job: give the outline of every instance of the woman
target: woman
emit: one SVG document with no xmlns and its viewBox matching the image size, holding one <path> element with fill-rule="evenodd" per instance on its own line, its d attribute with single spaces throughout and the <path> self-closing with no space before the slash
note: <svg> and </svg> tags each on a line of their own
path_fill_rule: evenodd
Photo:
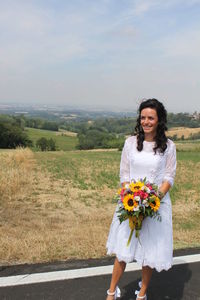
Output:
<svg viewBox="0 0 200 300">
<path fill-rule="evenodd" d="M 140 233 L 140 241 L 133 235 L 129 246 L 126 245 L 130 234 L 129 221 L 127 220 L 120 224 L 117 214 L 118 206 L 116 209 L 111 226 L 107 242 L 107 254 L 115 254 L 116 256 L 110 286 L 107 292 L 107 300 L 112 300 L 120 297 L 120 290 L 117 285 L 119 280 L 125 269 L 127 263 L 136 260 L 142 267 L 142 280 L 139 284 L 140 290 L 135 292 L 137 300 L 142 299 L 147 300 L 146 292 L 152 275 L 153 267 L 159 272 L 163 270 L 167 270 L 172 267 L 173 250 L 172 213 L 171 201 L 168 191 L 173 184 L 176 170 L 176 149 L 174 143 L 169 139 L 165 135 L 167 119 L 167 113 L 162 103 L 155 99 L 148 99 L 141 103 L 139 109 L 139 115 L 135 129 L 135 135 L 126 139 L 121 157 L 120 170 L 120 179 L 122 186 L 134 179 L 147 178 L 147 180 L 158 185 L 160 197 L 162 199 L 159 211 L 162 219 L 160 223 L 157 219 L 146 217 L 143 221 Z"/>
</svg>

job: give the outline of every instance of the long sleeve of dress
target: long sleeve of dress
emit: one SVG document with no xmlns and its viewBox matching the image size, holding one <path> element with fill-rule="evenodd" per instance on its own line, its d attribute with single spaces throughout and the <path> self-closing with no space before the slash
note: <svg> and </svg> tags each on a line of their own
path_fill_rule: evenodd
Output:
<svg viewBox="0 0 200 300">
<path fill-rule="evenodd" d="M 167 154 L 167 158 L 165 172 L 164 176 L 163 181 L 168 181 L 171 186 L 173 186 L 174 182 L 174 180 L 176 172 L 176 148 L 174 143 L 170 140 L 169 143 L 169 148 Z"/>
<path fill-rule="evenodd" d="M 121 183 L 126 182 L 130 182 L 130 162 L 128 154 L 128 141 L 126 140 L 124 144 L 124 145 L 121 156 L 120 169 L 120 181 Z"/>
</svg>

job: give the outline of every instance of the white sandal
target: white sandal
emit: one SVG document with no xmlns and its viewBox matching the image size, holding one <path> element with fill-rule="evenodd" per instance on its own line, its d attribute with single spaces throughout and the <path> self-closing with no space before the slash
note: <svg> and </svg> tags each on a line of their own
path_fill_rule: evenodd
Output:
<svg viewBox="0 0 200 300">
<path fill-rule="evenodd" d="M 118 286 L 117 286 L 114 292 L 111 293 L 108 289 L 107 291 L 107 295 L 112 296 L 114 296 L 114 300 L 116 300 L 116 299 L 121 297 L 121 292 Z"/>
<path fill-rule="evenodd" d="M 135 294 L 136 296 L 137 294 L 136 300 L 138 299 L 142 299 L 147 300 L 147 295 L 146 294 L 143 296 L 139 296 L 140 291 L 137 291 L 136 289 Z"/>
</svg>

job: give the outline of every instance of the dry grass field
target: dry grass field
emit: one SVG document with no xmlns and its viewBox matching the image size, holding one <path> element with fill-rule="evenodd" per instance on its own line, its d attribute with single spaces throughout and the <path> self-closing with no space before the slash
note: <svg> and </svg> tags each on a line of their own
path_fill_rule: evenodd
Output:
<svg viewBox="0 0 200 300">
<path fill-rule="evenodd" d="M 56 132 L 56 135 L 70 136 L 75 137 L 77 136 L 77 133 L 69 131 L 63 129 L 59 129 L 59 132 Z"/>
<path fill-rule="evenodd" d="M 54 261 L 76 258 L 94 258 L 101 257 L 106 255 L 105 245 L 115 206 L 112 199 L 118 185 L 118 179 L 120 152 L 101 151 L 95 152 L 79 151 L 34 153 L 29 150 L 18 149 L 11 151 L 0 151 L 0 211 L 1 215 L 0 222 L 0 265 L 17 263 Z M 200 246 L 200 222 L 198 222 L 200 214 L 200 171 L 200 156 L 198 152 L 179 152 L 176 183 L 171 193 L 173 206 L 174 242 L 174 248 Z"/>
<path fill-rule="evenodd" d="M 190 135 L 191 134 L 200 133 L 200 128 L 196 128 L 180 127 L 174 127 L 170 129 L 169 129 L 167 133 L 170 136 L 177 135 L 178 138 L 182 138 L 180 137 L 184 136 L 184 138 L 188 138 Z"/>
</svg>

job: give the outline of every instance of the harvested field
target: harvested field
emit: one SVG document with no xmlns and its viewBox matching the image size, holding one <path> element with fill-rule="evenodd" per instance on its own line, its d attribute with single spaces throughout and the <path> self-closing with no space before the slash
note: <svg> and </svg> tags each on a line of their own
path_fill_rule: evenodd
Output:
<svg viewBox="0 0 200 300">
<path fill-rule="evenodd" d="M 120 152 L 116 151 L 89 152 L 83 151 L 33 153 L 29 150 L 20 149 L 0 153 L 0 162 L 1 168 L 0 173 L 1 183 L 0 210 L 1 214 L 0 229 L 0 259 L 1 265 L 6 264 L 63 260 L 75 258 L 98 258 L 106 255 L 105 245 L 110 225 L 116 204 L 112 200 L 119 182 L 118 174 L 119 170 Z M 200 166 L 200 158 L 197 153 L 189 152 L 179 152 L 176 182 L 171 192 L 173 207 L 174 241 L 174 248 L 200 246 L 200 239 L 199 235 L 200 227 L 198 220 L 200 213 L 200 188 L 199 184 L 200 178 L 199 170 Z"/>
<path fill-rule="evenodd" d="M 65 130 L 61 129 L 60 128 L 59 132 L 56 132 L 56 135 L 66 136 L 70 136 L 75 137 L 77 136 L 77 133 Z"/>
<path fill-rule="evenodd" d="M 184 138 L 188 138 L 191 134 L 200 133 L 200 128 L 196 128 L 180 127 L 174 127 L 170 129 L 169 129 L 167 133 L 167 135 L 172 136 L 177 135 L 178 138 L 182 138 L 180 137 L 184 136 Z"/>
</svg>

